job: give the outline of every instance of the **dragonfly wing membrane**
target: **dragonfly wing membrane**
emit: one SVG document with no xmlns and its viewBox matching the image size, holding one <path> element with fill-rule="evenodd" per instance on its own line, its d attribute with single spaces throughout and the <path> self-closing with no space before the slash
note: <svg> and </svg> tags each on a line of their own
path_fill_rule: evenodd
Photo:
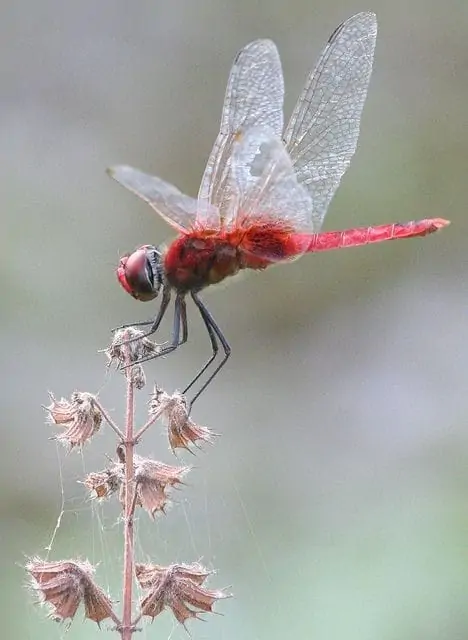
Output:
<svg viewBox="0 0 468 640">
<path fill-rule="evenodd" d="M 283 116 L 284 84 L 281 63 L 275 44 L 269 40 L 258 40 L 249 44 L 238 53 L 231 70 L 224 101 L 220 130 L 208 160 L 199 192 L 200 214 L 200 223 L 204 222 L 204 213 L 209 205 L 215 205 L 219 210 L 222 223 L 226 222 L 235 214 L 238 198 L 235 189 L 235 182 L 231 180 L 231 160 L 233 147 L 240 132 L 253 126 L 268 126 L 280 137 L 283 129 Z"/>
<path fill-rule="evenodd" d="M 295 168 L 299 180 L 309 191 L 313 202 L 312 231 L 319 231 L 329 204 L 349 164 L 357 146 L 361 116 L 371 75 L 377 30 L 377 22 L 374 13 L 366 12 L 353 16 L 337 28 L 330 38 L 315 68 L 308 78 L 284 135 L 284 140 Z"/>
<path fill-rule="evenodd" d="M 278 233 L 290 234 L 310 229 L 312 204 L 310 195 L 306 187 L 299 183 L 290 157 L 281 139 L 272 130 L 255 127 L 247 130 L 237 142 L 233 151 L 232 174 L 239 196 L 239 210 L 232 226 L 237 229 L 262 228 L 273 237 Z M 256 247 L 251 248 L 250 252 L 273 261 L 285 259 L 291 257 L 271 251 L 272 243 L 266 242 L 262 248 L 261 243 Z M 298 257 L 307 247 L 298 247 L 294 257 Z"/>
<path fill-rule="evenodd" d="M 120 165 L 108 169 L 108 174 L 123 186 L 146 202 L 169 224 L 178 231 L 183 233 L 191 230 L 195 226 L 198 209 L 197 200 L 182 193 L 174 186 L 157 177 L 149 175 L 130 166 Z M 214 207 L 207 207 L 205 215 L 207 219 L 211 217 L 214 222 L 219 218 Z"/>
</svg>

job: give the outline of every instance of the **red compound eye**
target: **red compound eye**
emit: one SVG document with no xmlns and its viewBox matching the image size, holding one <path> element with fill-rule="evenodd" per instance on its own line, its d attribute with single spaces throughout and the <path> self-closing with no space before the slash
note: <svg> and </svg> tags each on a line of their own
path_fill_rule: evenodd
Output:
<svg viewBox="0 0 468 640">
<path fill-rule="evenodd" d="M 159 259 L 159 255 L 153 247 L 145 245 L 129 255 L 122 257 L 116 271 L 118 280 L 127 293 L 136 299 L 142 301 L 148 301 L 153 299 L 158 295 L 161 281 L 158 269 Z"/>
</svg>

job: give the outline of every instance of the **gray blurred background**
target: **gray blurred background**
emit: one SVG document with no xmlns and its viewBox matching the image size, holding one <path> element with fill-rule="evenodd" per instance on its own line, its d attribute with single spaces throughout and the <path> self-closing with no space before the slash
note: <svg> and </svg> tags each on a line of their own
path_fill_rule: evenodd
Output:
<svg viewBox="0 0 468 640">
<path fill-rule="evenodd" d="M 116 505 L 92 505 L 79 481 L 87 472 L 103 468 L 116 447 L 111 433 L 104 429 L 84 453 L 65 456 L 52 440 L 41 409 L 49 389 L 60 397 L 77 389 L 97 392 L 117 420 L 122 416 L 124 384 L 120 374 L 106 374 L 103 354 L 114 325 L 148 318 L 155 306 L 135 303 L 115 282 L 114 269 L 120 254 L 144 242 L 159 243 L 171 238 L 171 230 L 143 204 L 105 176 L 109 164 L 129 163 L 167 179 L 194 196 L 218 126 L 227 75 L 236 50 L 257 37 L 272 37 L 281 51 L 287 87 L 286 112 L 290 112 L 306 75 L 334 27 L 358 10 L 376 10 L 380 26 L 375 63 L 358 152 L 326 219 L 326 229 L 438 216 L 450 218 L 454 224 L 438 236 L 306 257 L 291 265 L 247 277 L 204 296 L 234 348 L 231 362 L 195 408 L 194 417 L 223 435 L 203 453 L 181 459 L 196 466 L 166 518 L 138 520 L 137 557 L 162 563 L 200 559 L 220 572 L 209 584 L 230 587 L 236 597 L 217 606 L 222 615 L 189 625 L 194 638 L 250 639 L 399 640 L 465 639 L 468 632 L 468 390 L 466 212 L 468 134 L 468 3 L 461 0 L 376 1 L 210 0 L 62 2 L 25 0 L 0 4 L 1 135 L 1 348 L 3 356 L 0 527 L 1 611 L 4 638 L 97 638 L 102 632 L 78 616 L 70 630 L 46 620 L 25 591 L 22 564 L 32 554 L 45 555 L 59 514 L 64 510 L 49 558 L 77 556 L 98 564 L 98 581 L 120 599 L 121 532 Z M 184 385 L 205 357 L 210 345 L 192 309 L 191 340 L 176 355 L 147 367 L 147 376 L 171 390 Z M 166 613 L 143 630 L 141 638 L 186 638 Z M 159 425 L 147 435 L 140 452 L 174 463 Z M 149 387 L 139 394 L 138 419 L 144 420 Z"/>
</svg>

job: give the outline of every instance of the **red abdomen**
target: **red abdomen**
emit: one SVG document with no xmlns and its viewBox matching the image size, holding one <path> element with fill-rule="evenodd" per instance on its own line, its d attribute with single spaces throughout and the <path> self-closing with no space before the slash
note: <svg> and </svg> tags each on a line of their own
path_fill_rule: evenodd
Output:
<svg viewBox="0 0 468 640">
<path fill-rule="evenodd" d="M 349 247 L 353 247 L 376 243 L 385 241 L 426 236 L 436 232 L 448 225 L 449 221 L 439 218 L 433 218 L 407 222 L 355 228 L 341 231 L 333 231 L 314 234 L 294 234 L 293 241 L 308 243 L 305 252 L 317 252 Z"/>
</svg>

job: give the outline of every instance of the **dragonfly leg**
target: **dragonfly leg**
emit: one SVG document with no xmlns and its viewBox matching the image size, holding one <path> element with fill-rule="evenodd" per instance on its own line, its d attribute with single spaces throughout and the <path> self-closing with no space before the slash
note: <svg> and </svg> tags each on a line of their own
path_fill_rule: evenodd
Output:
<svg viewBox="0 0 468 640">
<path fill-rule="evenodd" d="M 189 413 L 194 403 L 213 380 L 227 361 L 231 353 L 231 348 L 220 328 L 207 308 L 199 297 L 197 293 L 192 293 L 192 298 L 198 308 L 205 325 L 210 338 L 212 349 L 212 355 L 206 363 L 200 370 L 183 392 L 184 395 L 202 375 L 209 367 L 216 357 L 219 351 L 219 342 L 224 350 L 224 357 L 202 386 L 193 397 L 189 406 Z"/>
<path fill-rule="evenodd" d="M 175 301 L 174 310 L 174 314 L 173 329 L 170 343 L 155 353 L 135 361 L 121 368 L 125 368 L 164 356 L 170 353 L 186 342 L 188 337 L 187 319 L 186 312 L 186 304 L 184 295 L 178 294 Z M 144 336 L 139 336 L 136 340 L 151 334 L 147 332 Z M 134 341 L 136 339 L 132 339 L 122 344 Z"/>
<path fill-rule="evenodd" d="M 188 330 L 187 315 L 185 297 L 181 297 L 181 303 L 180 301 L 181 309 L 180 320 L 181 324 L 182 336 L 178 344 L 180 346 L 187 342 L 188 338 Z"/>
<path fill-rule="evenodd" d="M 125 328 L 143 326 L 151 325 L 149 329 L 140 335 L 129 339 L 122 342 L 122 344 L 128 344 L 149 336 L 157 331 L 166 312 L 171 298 L 171 292 L 169 288 L 164 289 L 160 307 L 157 316 L 152 320 L 129 324 L 124 325 L 113 330 L 114 331 Z"/>
<path fill-rule="evenodd" d="M 136 327 L 152 325 L 154 321 L 154 317 L 150 320 L 124 324 L 113 328 L 111 331 L 113 333 L 120 330 L 125 329 L 132 327 Z"/>
<path fill-rule="evenodd" d="M 218 341 L 216 335 L 213 330 L 211 325 L 206 323 L 204 318 L 203 318 L 206 328 L 210 338 L 212 350 L 212 354 L 206 363 L 202 367 L 191 381 L 182 392 L 184 396 L 192 387 L 203 374 L 206 370 L 211 364 L 216 357 L 219 351 L 219 346 Z"/>
</svg>

